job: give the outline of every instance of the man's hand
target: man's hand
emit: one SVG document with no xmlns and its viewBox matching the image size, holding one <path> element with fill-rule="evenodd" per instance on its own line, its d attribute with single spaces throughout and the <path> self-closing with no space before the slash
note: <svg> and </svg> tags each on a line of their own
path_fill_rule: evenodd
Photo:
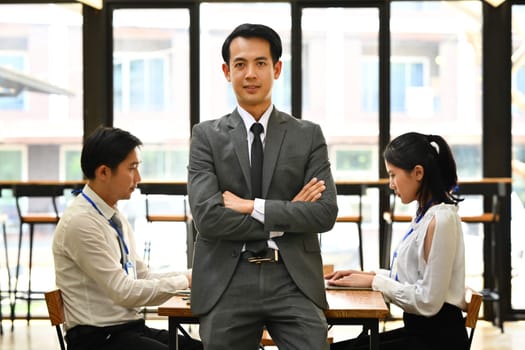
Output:
<svg viewBox="0 0 525 350">
<path fill-rule="evenodd" d="M 321 198 L 322 194 L 326 188 L 324 180 L 319 180 L 316 178 L 311 179 L 292 200 L 292 202 L 296 202 L 300 201 L 307 202 L 314 202 Z"/>
<path fill-rule="evenodd" d="M 305 202 L 314 202 L 321 198 L 322 194 L 326 190 L 325 181 L 314 178 L 309 181 L 293 199 L 292 202 L 296 202 L 300 201 Z M 252 214 L 254 207 L 254 200 L 250 199 L 244 199 L 229 191 L 225 191 L 222 193 L 223 201 L 225 207 L 244 214 Z"/>
<path fill-rule="evenodd" d="M 253 210 L 254 206 L 254 200 L 241 198 L 229 191 L 226 191 L 222 193 L 224 205 L 225 207 L 244 214 L 251 214 Z"/>
</svg>

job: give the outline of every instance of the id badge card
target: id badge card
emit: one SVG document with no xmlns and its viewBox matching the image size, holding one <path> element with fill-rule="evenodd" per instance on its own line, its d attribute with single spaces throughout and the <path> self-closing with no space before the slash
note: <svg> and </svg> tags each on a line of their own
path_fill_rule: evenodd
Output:
<svg viewBox="0 0 525 350">
<path fill-rule="evenodd" d="M 126 271 L 128 275 L 129 276 L 133 278 L 133 279 L 137 279 L 137 277 L 136 270 L 134 265 L 131 261 L 127 261 L 126 264 Z"/>
</svg>

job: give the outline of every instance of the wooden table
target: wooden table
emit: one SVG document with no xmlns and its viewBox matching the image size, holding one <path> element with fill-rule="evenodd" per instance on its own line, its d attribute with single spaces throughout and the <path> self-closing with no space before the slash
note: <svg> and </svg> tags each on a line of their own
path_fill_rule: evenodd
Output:
<svg viewBox="0 0 525 350">
<path fill-rule="evenodd" d="M 326 290 L 329 305 L 329 309 L 324 311 L 329 325 L 362 325 L 370 331 L 370 349 L 379 350 L 379 320 L 386 318 L 390 312 L 380 292 L 364 290 Z M 199 323 L 198 318 L 192 315 L 188 301 L 179 296 L 175 296 L 163 304 L 158 307 L 158 315 L 168 317 L 168 328 L 170 336 L 169 350 L 178 350 L 178 345 L 177 334 L 181 324 L 195 324 Z"/>
</svg>

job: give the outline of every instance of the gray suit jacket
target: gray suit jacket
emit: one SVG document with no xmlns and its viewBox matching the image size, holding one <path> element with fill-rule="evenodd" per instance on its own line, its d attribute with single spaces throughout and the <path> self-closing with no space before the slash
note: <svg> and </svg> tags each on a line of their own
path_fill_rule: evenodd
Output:
<svg viewBox="0 0 525 350">
<path fill-rule="evenodd" d="M 275 239 L 286 267 L 295 283 L 305 295 L 321 308 L 327 308 L 322 271 L 322 261 L 317 233 L 329 231 L 333 226 L 338 212 L 335 185 L 330 169 L 326 143 L 320 127 L 312 122 L 297 119 L 274 108 L 269 120 L 265 139 L 262 193 L 265 200 L 265 224 L 261 223 L 250 216 L 238 213 L 223 206 L 222 193 L 227 190 L 243 198 L 251 198 L 250 168 L 246 128 L 237 110 L 216 120 L 206 121 L 194 126 L 190 149 L 188 189 L 190 207 L 198 233 L 194 250 L 191 305 L 193 314 L 200 315 L 209 312 L 224 292 L 235 270 L 244 242 L 251 240 L 269 239 L 269 231 L 285 231 L 284 236 Z M 312 177 L 324 180 L 327 187 L 321 199 L 313 203 L 299 202 L 291 203 L 293 198 Z"/>
</svg>

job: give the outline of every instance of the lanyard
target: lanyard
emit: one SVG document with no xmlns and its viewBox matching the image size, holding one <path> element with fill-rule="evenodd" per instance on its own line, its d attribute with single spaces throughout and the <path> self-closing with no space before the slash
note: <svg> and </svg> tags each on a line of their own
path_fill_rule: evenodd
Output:
<svg viewBox="0 0 525 350">
<path fill-rule="evenodd" d="M 108 221 L 110 225 L 114 228 L 117 233 L 120 240 L 121 241 L 126 255 L 129 255 L 129 251 L 124 239 L 123 233 L 115 223 L 113 220 L 109 219 Z M 80 194 L 96 209 L 99 214 L 103 216 L 103 214 L 91 198 L 86 195 L 82 190 L 79 190 Z"/>
<path fill-rule="evenodd" d="M 404 242 L 414 231 L 414 228 L 412 224 L 411 225 L 410 229 L 406 232 L 403 238 L 396 249 L 393 255 L 391 263 L 389 277 L 392 278 L 392 273 L 395 266 L 395 261 L 398 255 L 398 251 L 399 247 L 403 241 Z M 418 224 L 421 220 L 424 215 L 434 201 L 432 197 L 425 205 L 414 221 L 414 224 Z M 396 267 L 395 280 L 399 282 L 398 276 L 397 269 Z"/>
</svg>

